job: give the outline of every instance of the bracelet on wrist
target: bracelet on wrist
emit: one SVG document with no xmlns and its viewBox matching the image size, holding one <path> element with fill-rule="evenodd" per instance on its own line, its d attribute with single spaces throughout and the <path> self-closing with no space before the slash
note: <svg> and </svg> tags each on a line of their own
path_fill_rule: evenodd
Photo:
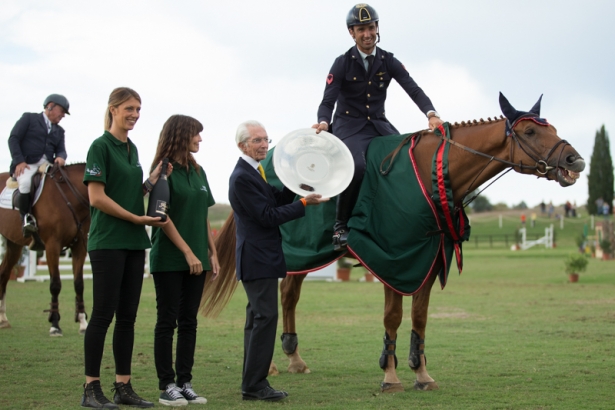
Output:
<svg viewBox="0 0 615 410">
<path fill-rule="evenodd" d="M 307 202 L 305 198 L 301 198 L 300 200 L 305 208 L 306 204 L 307 206 Z"/>
<path fill-rule="evenodd" d="M 148 180 L 150 179 L 146 179 L 143 184 L 144 189 L 148 192 L 151 192 L 153 188 L 153 184 Z"/>
</svg>

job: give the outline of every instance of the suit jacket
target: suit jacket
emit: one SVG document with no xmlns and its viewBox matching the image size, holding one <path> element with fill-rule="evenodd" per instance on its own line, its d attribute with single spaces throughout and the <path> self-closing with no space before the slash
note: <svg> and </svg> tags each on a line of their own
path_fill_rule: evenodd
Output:
<svg viewBox="0 0 615 410">
<path fill-rule="evenodd" d="M 286 266 L 282 249 L 282 239 L 279 227 L 283 223 L 305 216 L 305 207 L 300 201 L 292 202 L 296 195 L 286 188 L 282 191 L 266 183 L 258 172 L 244 160 L 240 157 L 230 178 L 229 185 L 229 199 L 234 212 L 236 227 L 236 272 L 238 280 L 245 281 L 268 278 L 282 278 L 286 276 Z"/>
<path fill-rule="evenodd" d="M 65 148 L 65 133 L 63 128 L 56 124 L 52 124 L 51 132 L 47 133 L 47 127 L 43 113 L 24 113 L 21 118 L 17 121 L 10 134 L 8 141 L 12 159 L 10 167 L 10 175 L 14 172 L 16 165 L 23 162 L 30 164 L 37 163 L 45 154 L 49 160 L 53 161 L 56 157 L 67 158 L 67 154 Z"/>
<path fill-rule="evenodd" d="M 318 122 L 325 121 L 330 124 L 334 123 L 333 133 L 340 139 L 344 139 L 358 133 L 370 120 L 381 135 L 400 134 L 385 116 L 385 104 L 387 89 L 392 79 L 396 80 L 424 114 L 431 110 L 435 110 L 429 98 L 410 76 L 403 65 L 390 53 L 377 47 L 376 55 L 369 74 L 366 70 L 362 59 L 356 45 L 336 59 L 327 78 L 323 99 L 318 110 Z M 337 106 L 332 122 L 332 111 L 337 101 Z"/>
</svg>

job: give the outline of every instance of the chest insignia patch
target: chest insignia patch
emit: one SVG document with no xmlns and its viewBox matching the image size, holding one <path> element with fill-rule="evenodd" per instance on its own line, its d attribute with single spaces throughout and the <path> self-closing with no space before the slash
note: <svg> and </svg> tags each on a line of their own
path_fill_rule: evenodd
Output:
<svg viewBox="0 0 615 410">
<path fill-rule="evenodd" d="M 326 79 L 328 85 L 332 83 L 334 78 L 333 74 L 329 73 L 331 74 L 328 74 L 327 79 L 327 81 Z"/>
<path fill-rule="evenodd" d="M 375 75 L 377 76 L 382 76 L 387 72 L 380 72 Z"/>
</svg>

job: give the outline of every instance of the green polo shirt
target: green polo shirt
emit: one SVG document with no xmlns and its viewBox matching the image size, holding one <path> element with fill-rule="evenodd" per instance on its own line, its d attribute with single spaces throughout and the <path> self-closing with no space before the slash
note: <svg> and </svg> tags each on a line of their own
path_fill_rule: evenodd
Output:
<svg viewBox="0 0 615 410">
<path fill-rule="evenodd" d="M 137 148 L 129 138 L 127 144 L 117 139 L 106 130 L 103 135 L 95 140 L 88 151 L 83 183 L 98 182 L 105 184 L 105 191 L 106 195 L 127 211 L 137 215 L 145 215 L 142 186 L 143 172 L 139 162 Z M 107 214 L 90 206 L 91 220 L 88 243 L 88 250 L 115 249 L 140 250 L 151 247 L 144 225 L 137 225 L 130 222 Z"/>
<path fill-rule="evenodd" d="M 215 204 L 203 167 L 199 167 L 199 174 L 191 164 L 188 170 L 177 163 L 173 163 L 173 172 L 169 177 L 170 199 L 168 213 L 179 233 L 202 264 L 204 270 L 211 270 L 208 254 L 208 240 L 207 227 L 208 207 Z M 150 269 L 153 273 L 158 272 L 187 271 L 189 267 L 183 253 L 177 248 L 160 228 L 152 228 L 152 248 L 150 254 Z"/>
</svg>

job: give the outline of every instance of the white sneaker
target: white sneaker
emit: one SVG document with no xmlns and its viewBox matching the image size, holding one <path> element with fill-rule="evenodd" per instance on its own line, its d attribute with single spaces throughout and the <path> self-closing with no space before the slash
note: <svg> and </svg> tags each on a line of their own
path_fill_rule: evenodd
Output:
<svg viewBox="0 0 615 410">
<path fill-rule="evenodd" d="M 175 383 L 167 384 L 166 390 L 160 394 L 159 402 L 164 405 L 171 406 L 185 406 L 189 404 L 189 403 L 184 397 L 180 388 L 177 387 Z"/>
<path fill-rule="evenodd" d="M 184 383 L 183 387 L 179 390 L 188 403 L 193 404 L 203 404 L 207 403 L 207 399 L 203 397 L 198 395 L 192 388 L 192 387 L 191 383 Z"/>
</svg>

